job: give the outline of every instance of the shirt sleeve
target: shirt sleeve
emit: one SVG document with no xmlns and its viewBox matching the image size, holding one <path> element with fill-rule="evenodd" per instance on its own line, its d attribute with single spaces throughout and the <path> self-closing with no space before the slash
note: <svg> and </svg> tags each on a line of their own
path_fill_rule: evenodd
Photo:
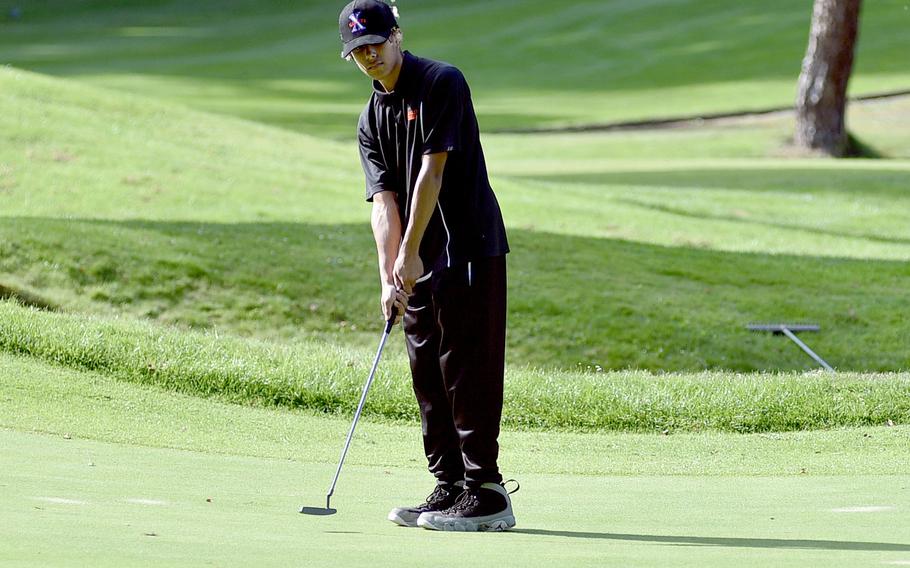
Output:
<svg viewBox="0 0 910 568">
<path fill-rule="evenodd" d="M 430 88 L 428 96 L 422 108 L 423 134 L 422 155 L 461 150 L 463 109 L 467 103 L 468 91 L 466 82 L 460 71 L 454 67 L 447 67 L 439 74 Z"/>
<path fill-rule="evenodd" d="M 366 184 L 366 198 L 368 202 L 373 200 L 374 195 L 382 191 L 394 191 L 393 176 L 389 171 L 373 128 L 369 119 L 369 107 L 360 117 L 358 129 L 359 150 L 362 168 L 364 172 Z"/>
</svg>

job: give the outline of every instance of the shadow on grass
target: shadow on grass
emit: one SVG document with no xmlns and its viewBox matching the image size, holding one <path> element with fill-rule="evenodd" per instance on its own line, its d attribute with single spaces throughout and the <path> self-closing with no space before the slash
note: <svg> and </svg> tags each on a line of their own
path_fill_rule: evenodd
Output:
<svg viewBox="0 0 910 568">
<path fill-rule="evenodd" d="M 844 157 L 851 158 L 884 159 L 889 158 L 872 146 L 851 132 L 848 132 L 847 155 Z"/>
<path fill-rule="evenodd" d="M 336 51 L 337 39 L 330 34 L 300 28 L 298 21 L 332 22 L 339 10 L 334 4 L 283 2 L 279 0 L 252 2 L 201 0 L 175 8 L 167 3 L 126 10 L 117 2 L 74 3 L 66 0 L 35 1 L 17 18 L 20 32 L 12 38 L 24 47 L 12 51 L 12 63 L 37 59 L 38 63 L 55 64 L 69 74 L 102 72 L 108 74 L 166 71 L 196 78 L 219 71 L 218 77 L 235 76 L 245 79 L 292 79 L 300 76 L 300 59 L 307 49 L 321 53 Z M 609 73 L 572 72 L 560 76 L 562 88 L 583 92 L 680 86 L 728 81 L 794 80 L 791 61 L 801 58 L 800 50 L 810 14 L 803 6 L 782 0 L 751 6 L 720 6 L 693 4 L 683 14 L 663 9 L 663 5 L 596 3 L 574 10 L 535 0 L 533 13 L 553 14 L 566 30 L 581 30 L 592 21 L 600 22 L 606 33 L 595 36 L 576 33 L 558 35 L 532 50 L 537 68 L 559 71 L 584 70 L 595 64 Z M 466 10 L 430 3 L 413 14 L 422 21 L 416 30 L 416 53 L 468 66 L 493 84 L 506 84 L 522 90 L 542 87 L 538 76 L 526 72 L 527 53 L 500 53 L 495 62 L 489 61 L 489 45 L 522 31 L 530 37 L 549 34 L 550 16 L 539 20 L 525 13 L 516 14 L 508 2 L 470 3 Z M 901 72 L 900 19 L 886 18 L 887 7 L 868 7 L 870 18 L 878 17 L 876 32 L 882 39 L 864 60 L 864 72 L 871 75 Z M 314 77 L 340 73 L 337 58 L 311 56 L 309 68 Z M 27 48 L 46 45 L 53 36 L 57 59 L 32 55 Z M 469 45 L 452 44 L 458 30 L 471 28 L 476 40 Z M 111 54 L 112 41 L 127 45 L 122 54 Z M 482 5 L 488 23 L 477 23 L 476 7 Z M 74 19 L 84 24 L 76 32 L 64 27 Z M 144 41 L 126 43 L 138 36 Z"/>
<path fill-rule="evenodd" d="M 910 244 L 910 238 L 889 237 L 871 234 L 855 234 L 847 232 L 827 230 L 811 226 L 769 221 L 770 220 L 740 217 L 729 215 L 720 215 L 703 212 L 693 212 L 680 208 L 639 201 L 634 199 L 618 198 L 614 201 L 631 206 L 666 214 L 695 219 L 727 222 L 761 226 L 841 238 L 858 239 L 884 243 L 903 244 Z"/>
<path fill-rule="evenodd" d="M 0 300 L 5 300 L 9 299 L 17 302 L 22 305 L 48 311 L 57 311 L 59 308 L 52 303 L 36 294 L 28 291 L 5 285 L 0 282 Z"/>
<path fill-rule="evenodd" d="M 840 169 L 833 172 L 825 169 L 801 168 L 720 168 L 670 169 L 663 171 L 584 171 L 576 173 L 531 174 L 509 177 L 534 179 L 540 181 L 600 185 L 696 190 L 715 189 L 733 192 L 740 191 L 790 195 L 797 194 L 841 194 L 859 197 L 875 197 L 890 200 L 904 200 L 907 196 L 907 170 L 889 169 L 882 161 L 883 169 Z M 820 164 L 830 164 L 819 160 Z"/>
<path fill-rule="evenodd" d="M 807 370 L 815 367 L 811 360 L 788 343 L 750 333 L 744 324 L 755 321 L 814 321 L 823 329 L 813 340 L 813 348 L 840 370 L 895 370 L 910 366 L 904 342 L 910 325 L 902 315 L 910 269 L 905 262 L 730 252 L 547 233 L 510 228 L 508 357 L 512 363 L 547 368 L 634 368 L 660 371 L 725 370 Z M 113 311 L 196 328 L 212 328 L 254 337 L 292 339 L 303 333 L 318 333 L 343 343 L 357 338 L 350 331 L 373 330 L 378 324 L 375 247 L 369 224 L 219 223 L 4 218 L 0 223 L 0 253 L 0 272 L 27 278 L 30 291 L 55 290 L 63 309 L 90 306 L 100 312 Z"/>
<path fill-rule="evenodd" d="M 910 544 L 851 541 L 770 539 L 753 538 L 711 537 L 653 535 L 544 530 L 546 529 L 514 529 L 509 532 L 538 536 L 546 536 L 591 539 L 643 542 L 681 546 L 707 546 L 737 548 L 767 548 L 857 551 L 910 552 Z"/>
</svg>

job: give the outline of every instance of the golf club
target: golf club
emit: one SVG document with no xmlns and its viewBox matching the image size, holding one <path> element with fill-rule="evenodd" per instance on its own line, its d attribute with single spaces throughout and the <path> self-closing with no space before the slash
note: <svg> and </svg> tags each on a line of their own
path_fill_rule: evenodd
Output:
<svg viewBox="0 0 910 568">
<path fill-rule="evenodd" d="M 390 317 L 387 321 L 369 376 L 363 389 L 359 404 L 354 416 L 339 462 L 334 478 L 326 497 L 326 508 L 312 507 L 300 507 L 300 513 L 310 515 L 322 516 L 331 515 L 338 512 L 330 507 L 330 500 L 334 492 L 342 467 L 345 458 L 351 443 L 354 432 L 364 406 L 368 392 L 373 381 L 384 346 L 394 324 L 397 314 L 397 307 L 393 306 Z"/>
</svg>

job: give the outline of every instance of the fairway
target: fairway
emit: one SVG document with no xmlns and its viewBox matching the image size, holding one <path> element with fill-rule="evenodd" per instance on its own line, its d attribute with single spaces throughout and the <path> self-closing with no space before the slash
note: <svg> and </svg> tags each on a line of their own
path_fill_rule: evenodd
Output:
<svg viewBox="0 0 910 568">
<path fill-rule="evenodd" d="M 299 505 L 322 506 L 348 422 L 344 420 L 224 405 L 4 356 L 0 360 L 0 392 L 16 393 L 0 413 L 3 476 L 0 480 L 0 564 L 19 566 L 68 565 L 243 565 L 370 566 L 413 562 L 415 557 L 434 565 L 548 565 L 556 558 L 575 566 L 631 565 L 726 566 L 885 566 L 910 561 L 910 477 L 900 466 L 910 460 L 910 430 L 906 427 L 852 429 L 773 435 L 704 434 L 672 436 L 505 432 L 503 472 L 523 485 L 513 499 L 519 526 L 505 534 L 443 534 L 398 527 L 384 520 L 389 508 L 420 499 L 433 482 L 419 462 L 418 427 L 368 422 L 362 424 L 332 503 L 339 513 L 326 518 L 297 514 Z"/>
<path fill-rule="evenodd" d="M 793 101 L 811 13 L 811 2 L 786 0 L 731 3 L 712 0 L 676 0 L 572 2 L 463 0 L 457 3 L 440 0 L 400 0 L 399 4 L 407 49 L 460 66 L 472 80 L 483 132 L 491 129 L 623 121 L 788 106 Z M 324 137 L 351 139 L 356 117 L 366 96 L 352 66 L 340 61 L 335 23 L 340 3 L 270 0 L 218 0 L 133 2 L 48 0 L 26 6 L 21 21 L 0 29 L 0 52 L 11 65 L 276 125 Z M 865 5 L 852 95 L 908 89 L 910 74 L 903 62 L 905 32 L 910 15 L 903 0 L 878 0 Z M 3 0 L 0 9 L 14 2 Z"/>
</svg>

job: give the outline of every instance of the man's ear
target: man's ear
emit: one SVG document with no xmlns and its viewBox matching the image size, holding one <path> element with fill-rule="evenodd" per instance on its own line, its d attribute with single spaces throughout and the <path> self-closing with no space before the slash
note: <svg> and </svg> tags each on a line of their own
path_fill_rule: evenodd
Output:
<svg viewBox="0 0 910 568">
<path fill-rule="evenodd" d="M 388 39 L 389 43 L 401 49 L 403 38 L 400 28 L 395 28 L 391 34 Z"/>
</svg>

